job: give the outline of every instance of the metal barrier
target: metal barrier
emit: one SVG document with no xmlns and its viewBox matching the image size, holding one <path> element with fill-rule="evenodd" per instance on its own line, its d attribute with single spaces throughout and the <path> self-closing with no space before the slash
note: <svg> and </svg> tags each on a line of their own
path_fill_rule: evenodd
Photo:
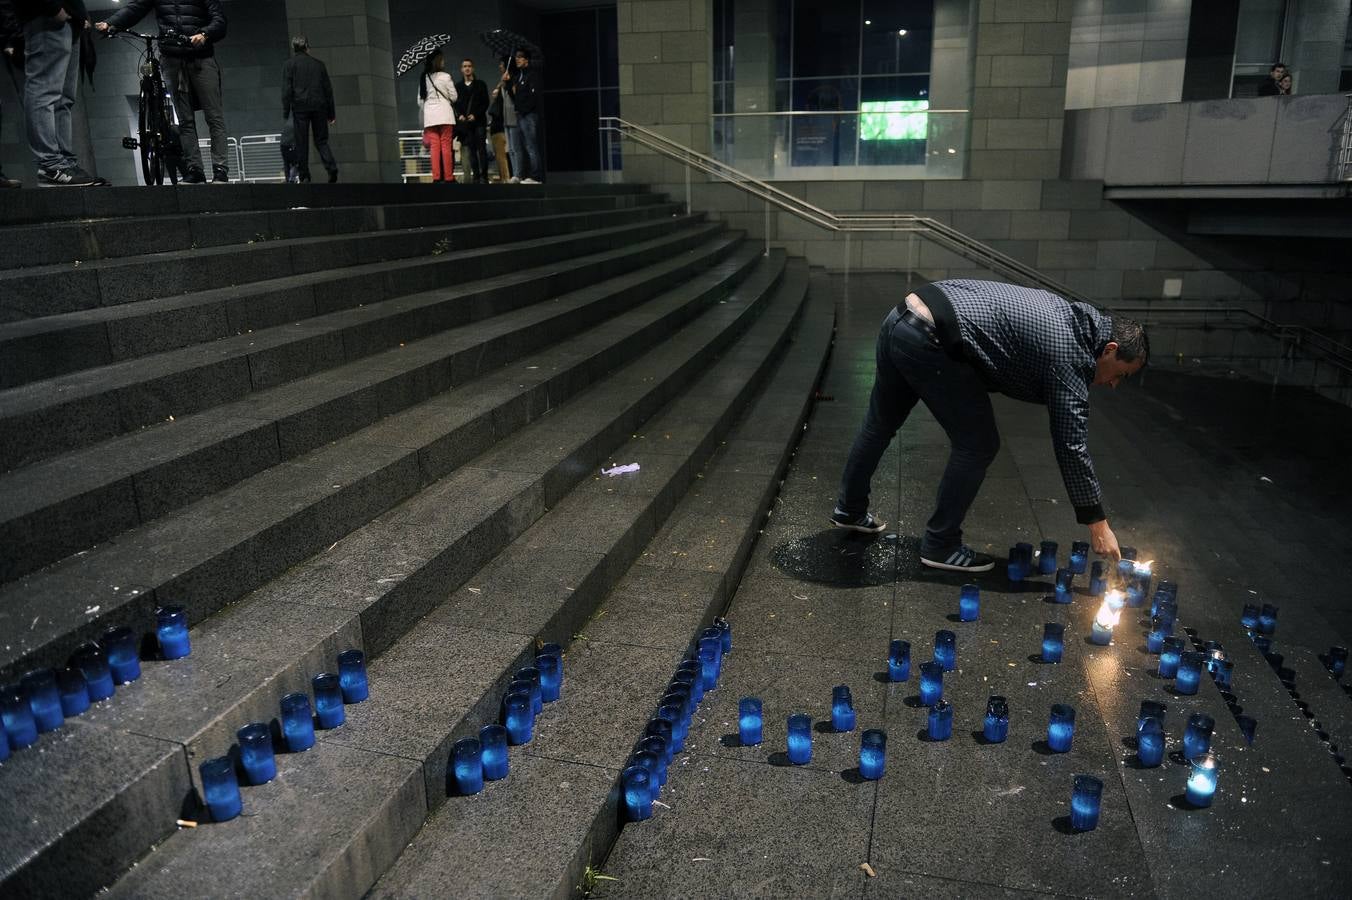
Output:
<svg viewBox="0 0 1352 900">
<path fill-rule="evenodd" d="M 1348 102 L 1342 116 L 1342 126 L 1336 164 L 1335 178 L 1341 182 L 1352 181 L 1352 92 L 1345 96 Z"/>
<path fill-rule="evenodd" d="M 422 141 L 422 129 L 398 131 L 398 136 L 401 182 L 431 180 L 431 160 L 429 151 Z"/>
<path fill-rule="evenodd" d="M 251 183 L 268 182 L 285 183 L 286 178 L 285 170 L 280 151 L 281 137 L 280 133 L 260 135 L 246 135 L 239 140 L 240 163 L 240 180 Z"/>
<path fill-rule="evenodd" d="M 227 164 L 229 171 L 229 183 L 239 183 L 244 180 L 242 159 L 239 140 L 233 137 L 227 137 Z M 211 159 L 211 138 L 199 138 L 198 143 L 200 152 L 204 161 Z"/>
</svg>

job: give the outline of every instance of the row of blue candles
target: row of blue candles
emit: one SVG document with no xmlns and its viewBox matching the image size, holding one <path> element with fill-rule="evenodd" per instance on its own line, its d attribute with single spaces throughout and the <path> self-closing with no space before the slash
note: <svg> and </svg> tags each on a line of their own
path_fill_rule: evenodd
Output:
<svg viewBox="0 0 1352 900">
<path fill-rule="evenodd" d="M 116 686 L 130 684 L 141 676 L 141 661 L 138 635 L 130 627 L 118 626 L 107 630 L 98 641 L 87 642 L 78 647 L 63 669 L 36 669 L 25 673 L 19 681 L 0 687 L 0 760 L 8 759 L 12 751 L 29 747 L 37 741 L 39 734 L 56 730 L 68 719 L 84 713 L 92 704 L 113 697 Z M 185 609 L 180 605 L 158 608 L 156 636 L 161 660 L 178 660 L 191 653 Z"/>
<path fill-rule="evenodd" d="M 338 673 L 321 673 L 310 679 L 314 695 L 313 713 L 309 694 L 305 692 L 289 692 L 280 700 L 280 729 L 282 744 L 288 752 L 297 753 L 310 749 L 316 742 L 315 724 L 325 730 L 340 727 L 346 720 L 345 705 L 365 701 L 370 695 L 363 650 L 349 649 L 338 654 Z M 243 799 L 240 787 L 240 773 L 246 785 L 253 786 L 269 783 L 277 774 L 273 732 L 270 723 L 258 721 L 247 724 L 237 731 L 238 761 L 230 754 L 206 760 L 199 765 L 205 803 L 213 821 L 222 822 L 235 818 L 242 812 Z"/>
</svg>

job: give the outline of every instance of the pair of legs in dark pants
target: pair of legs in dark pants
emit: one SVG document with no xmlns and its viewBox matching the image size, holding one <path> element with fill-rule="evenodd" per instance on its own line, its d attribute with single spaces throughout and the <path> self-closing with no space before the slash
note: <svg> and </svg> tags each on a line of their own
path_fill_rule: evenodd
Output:
<svg viewBox="0 0 1352 900">
<path fill-rule="evenodd" d="M 191 97 L 195 95 L 206 120 L 211 141 L 210 153 L 213 170 L 229 170 L 229 155 L 228 134 L 224 116 L 220 69 L 214 57 L 200 58 L 183 58 L 166 55 L 162 58 L 165 82 L 172 86 L 175 107 L 178 114 L 184 164 L 189 170 L 204 171 Z"/>
<path fill-rule="evenodd" d="M 297 110 L 292 113 L 296 136 L 297 165 L 301 182 L 311 182 L 309 166 L 309 147 L 311 130 L 313 132 L 315 146 L 321 161 L 330 176 L 336 175 L 338 167 L 328 143 L 329 131 L 327 117 L 321 112 L 305 112 Z"/>
<path fill-rule="evenodd" d="M 952 446 L 947 466 L 940 482 L 936 508 L 927 524 L 920 551 L 925 558 L 942 560 L 963 544 L 961 525 L 984 480 L 986 470 L 1000 446 L 989 393 L 974 367 L 947 355 L 936 340 L 906 320 L 894 309 L 885 319 L 877 341 L 875 381 L 865 419 L 851 449 L 842 478 L 838 507 L 842 512 L 861 515 L 868 511 L 871 478 L 885 450 L 916 404 L 922 400 L 945 431 Z"/>
<path fill-rule="evenodd" d="M 478 183 L 487 183 L 486 129 L 482 126 L 464 125 L 457 125 L 455 131 L 461 142 L 462 156 L 465 162 L 467 177 Z"/>
</svg>

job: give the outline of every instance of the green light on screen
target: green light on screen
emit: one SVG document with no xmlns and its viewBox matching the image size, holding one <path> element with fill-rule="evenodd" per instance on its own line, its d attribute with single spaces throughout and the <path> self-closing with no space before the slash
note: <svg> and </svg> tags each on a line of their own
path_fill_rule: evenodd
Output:
<svg viewBox="0 0 1352 900">
<path fill-rule="evenodd" d="M 860 138 L 864 140 L 891 141 L 908 140 L 926 140 L 928 100 L 891 100 L 887 101 L 861 101 Z"/>
</svg>

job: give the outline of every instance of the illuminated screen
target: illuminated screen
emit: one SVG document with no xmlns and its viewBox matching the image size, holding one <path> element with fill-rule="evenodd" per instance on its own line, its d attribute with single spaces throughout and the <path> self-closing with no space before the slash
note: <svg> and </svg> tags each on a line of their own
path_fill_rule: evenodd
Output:
<svg viewBox="0 0 1352 900">
<path fill-rule="evenodd" d="M 927 139 L 927 100 L 891 100 L 887 101 L 861 101 L 860 130 L 860 140 L 879 141 L 922 140 Z"/>
</svg>

